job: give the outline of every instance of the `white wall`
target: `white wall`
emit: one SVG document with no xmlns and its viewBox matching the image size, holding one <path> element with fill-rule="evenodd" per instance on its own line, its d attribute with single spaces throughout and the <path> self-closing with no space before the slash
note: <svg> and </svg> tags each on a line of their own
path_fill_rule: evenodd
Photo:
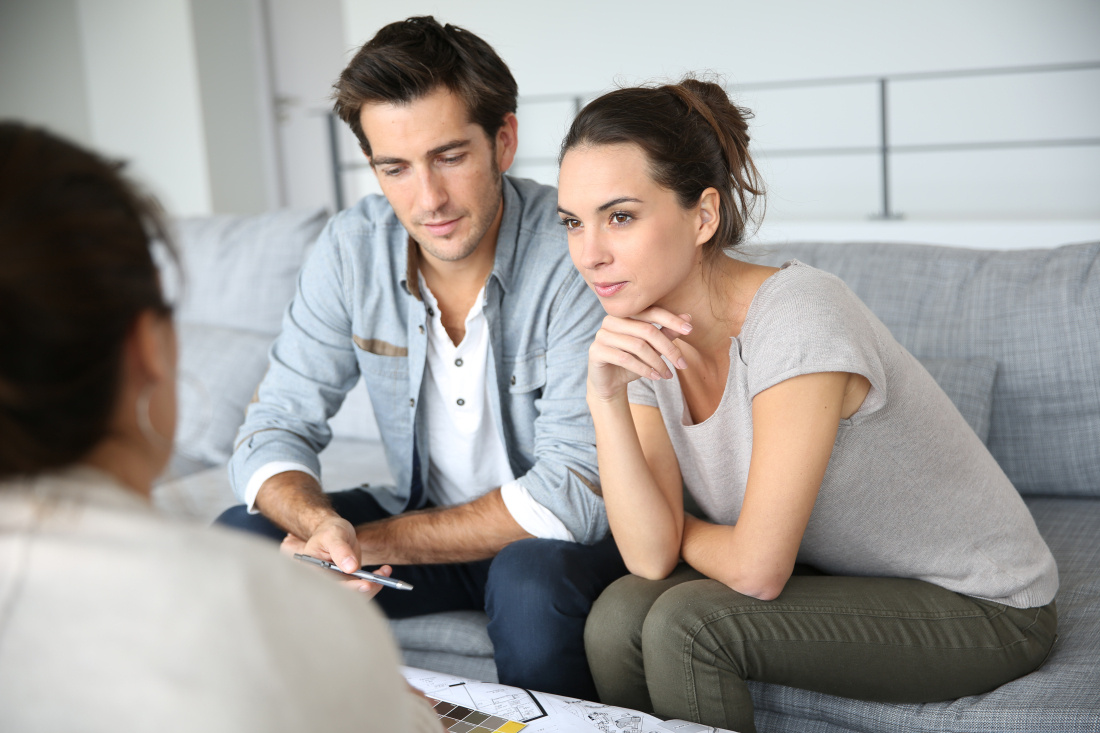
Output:
<svg viewBox="0 0 1100 733">
<path fill-rule="evenodd" d="M 274 110 L 266 61 L 260 2 L 256 0 L 190 0 L 194 51 L 198 80 L 212 212 L 259 213 L 277 207 L 279 200 L 275 144 Z"/>
<path fill-rule="evenodd" d="M 399 4 L 343 0 L 348 44 L 360 44 L 384 24 L 413 14 L 428 14 L 469 28 L 493 44 L 515 74 L 522 95 L 594 93 L 619 85 L 680 76 L 687 71 L 717 71 L 734 89 L 739 102 L 755 110 L 754 143 L 769 189 L 768 217 L 777 220 L 865 220 L 881 209 L 879 160 L 872 154 L 803 158 L 767 157 L 768 149 L 846 146 L 872 147 L 878 144 L 878 88 L 872 83 L 798 91 L 736 91 L 738 84 L 1100 60 L 1100 4 L 1092 0 L 994 0 L 899 2 L 864 0 L 753 2 L 746 0 L 700 0 L 687 6 L 642 0 L 630 4 L 561 0 L 550 8 L 499 0 L 460 4 L 438 0 L 416 0 Z M 936 154 L 897 153 L 891 159 L 892 208 L 913 220 L 1100 219 L 1100 146 Z M 891 83 L 890 140 L 897 145 L 1100 136 L 1100 70 L 931 82 L 909 81 Z M 571 103 L 520 104 L 521 142 L 519 173 L 552 183 L 557 176 L 553 158 L 572 113 Z"/>
<path fill-rule="evenodd" d="M 278 112 L 278 140 L 283 168 L 283 182 L 286 202 L 293 206 L 335 206 L 326 115 L 331 108 L 331 86 L 349 60 L 339 0 L 264 0 L 268 11 L 268 29 L 272 50 L 272 77 Z"/>
<path fill-rule="evenodd" d="M 45 126 L 64 136 L 86 145 L 92 143 L 84 81 L 81 71 L 83 51 L 75 0 L 50 0 L 46 2 L 19 2 L 12 0 L 0 0 L 0 118 L 13 118 Z"/>
<path fill-rule="evenodd" d="M 1092 0 L 998 0 L 881 2 L 870 0 L 749 2 L 745 0 L 701 0 L 689 6 L 642 0 L 630 4 L 561 0 L 550 8 L 496 0 L 463 3 L 411 0 L 398 4 L 364 0 L 0 0 L 0 115 L 35 120 L 114 155 L 127 156 L 175 214 L 249 211 L 281 205 L 332 204 L 332 188 L 324 116 L 331 84 L 353 50 L 386 23 L 423 12 L 470 28 L 494 45 L 512 68 L 521 86 L 521 159 L 514 172 L 554 182 L 554 156 L 572 112 L 571 103 L 534 104 L 532 95 L 599 92 L 613 86 L 700 70 L 718 71 L 734 86 L 794 79 L 1100 60 L 1100 4 Z M 781 148 L 877 144 L 877 98 L 874 83 L 799 92 L 740 90 L 737 99 L 755 110 L 754 144 L 769 187 L 769 222 L 861 222 L 880 209 L 879 166 L 873 154 L 790 159 L 766 154 Z M 894 208 L 912 221 L 1100 220 L 1100 147 L 894 155 L 890 164 Z M 1061 137 L 1100 137 L 1100 71 L 891 84 L 891 142 L 898 144 Z M 345 178 L 355 196 L 378 189 L 369 172 Z M 341 129 L 344 160 L 360 160 L 352 135 Z"/>
<path fill-rule="evenodd" d="M 132 0 L 77 0 L 84 45 L 84 65 L 92 140 L 102 153 L 131 160 L 130 173 L 147 184 L 171 213 L 182 215 L 207 214 L 213 210 L 189 4 L 186 0 L 159 0 L 155 2 L 136 2 Z"/>
<path fill-rule="evenodd" d="M 128 171 L 157 195 L 170 212 L 177 215 L 262 212 L 278 205 L 274 117 L 261 22 L 261 0 L 0 0 L 0 116 L 32 121 L 110 156 L 128 161 Z"/>
</svg>

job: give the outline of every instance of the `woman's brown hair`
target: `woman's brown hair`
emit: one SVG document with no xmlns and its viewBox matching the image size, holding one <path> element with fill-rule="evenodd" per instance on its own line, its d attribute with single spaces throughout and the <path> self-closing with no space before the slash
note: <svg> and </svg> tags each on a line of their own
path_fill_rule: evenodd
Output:
<svg viewBox="0 0 1100 733">
<path fill-rule="evenodd" d="M 764 190 L 756 167 L 749 153 L 748 121 L 753 116 L 748 109 L 734 105 L 723 88 L 717 84 L 689 77 L 674 85 L 618 89 L 593 100 L 575 118 L 562 144 L 558 164 L 569 150 L 578 147 L 629 143 L 639 146 L 646 155 L 654 182 L 676 194 L 681 206 L 688 208 L 697 204 L 704 190 L 712 186 L 720 193 L 719 226 L 714 236 L 704 246 L 704 264 L 713 264 L 715 258 L 742 242 L 758 201 L 762 200 Z"/>
<path fill-rule="evenodd" d="M 40 129 L 13 122 L 0 122 L 0 477 L 39 472 L 74 464 L 106 436 L 119 392 L 124 341 L 138 316 L 145 311 L 169 315 L 151 250 L 154 239 L 167 243 L 158 207 L 121 176 L 117 165 Z"/>
</svg>

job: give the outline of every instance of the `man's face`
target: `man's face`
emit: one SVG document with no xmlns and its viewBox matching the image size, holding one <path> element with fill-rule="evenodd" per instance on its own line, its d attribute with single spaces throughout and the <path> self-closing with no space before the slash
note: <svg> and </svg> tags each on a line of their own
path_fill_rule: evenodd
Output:
<svg viewBox="0 0 1100 733">
<path fill-rule="evenodd" d="M 371 163 L 384 194 L 402 223 L 426 254 L 443 261 L 459 261 L 473 253 L 496 222 L 502 207 L 501 173 L 511 165 L 516 149 L 516 123 L 513 114 L 507 117 L 493 140 L 488 137 L 482 127 L 471 121 L 463 101 L 443 86 L 408 104 L 375 103 L 363 105 L 360 114 L 361 125 L 372 150 Z"/>
</svg>

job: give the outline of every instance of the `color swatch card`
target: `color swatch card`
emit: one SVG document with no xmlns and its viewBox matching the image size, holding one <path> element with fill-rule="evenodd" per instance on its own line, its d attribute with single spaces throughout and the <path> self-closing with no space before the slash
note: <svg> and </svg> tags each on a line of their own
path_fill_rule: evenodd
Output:
<svg viewBox="0 0 1100 733">
<path fill-rule="evenodd" d="M 451 733 L 517 733 L 526 728 L 526 724 L 445 701 L 429 697 L 435 710 L 447 731 Z"/>
</svg>

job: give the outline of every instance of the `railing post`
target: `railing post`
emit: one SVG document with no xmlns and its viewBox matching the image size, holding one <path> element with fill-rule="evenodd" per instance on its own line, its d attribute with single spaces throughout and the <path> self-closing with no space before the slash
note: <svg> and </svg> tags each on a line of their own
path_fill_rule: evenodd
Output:
<svg viewBox="0 0 1100 733">
<path fill-rule="evenodd" d="M 335 200 L 337 212 L 345 208 L 345 196 L 342 175 L 342 165 L 340 157 L 338 134 L 339 130 L 337 116 L 330 111 L 326 116 L 327 122 Z"/>
<path fill-rule="evenodd" d="M 880 141 L 879 150 L 881 170 L 881 212 L 875 218 L 886 220 L 893 219 L 901 219 L 900 215 L 896 214 L 891 210 L 890 191 L 889 158 L 890 153 L 888 131 L 888 80 L 885 76 L 878 80 L 880 108 Z"/>
</svg>

